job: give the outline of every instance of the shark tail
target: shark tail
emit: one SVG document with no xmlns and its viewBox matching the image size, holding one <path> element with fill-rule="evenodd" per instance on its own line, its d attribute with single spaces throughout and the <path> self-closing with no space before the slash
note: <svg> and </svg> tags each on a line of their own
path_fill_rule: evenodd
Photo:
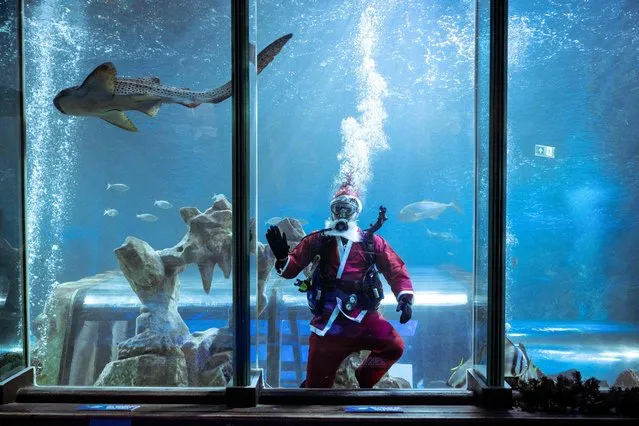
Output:
<svg viewBox="0 0 639 426">
<path fill-rule="evenodd" d="M 280 52 L 283 47 L 292 37 L 292 32 L 279 38 L 271 43 L 266 47 L 255 57 L 256 46 L 252 44 L 249 44 L 249 61 L 254 64 L 257 64 L 257 74 L 261 73 L 264 68 L 273 61 L 276 55 Z M 183 105 L 192 108 L 196 107 L 201 103 L 212 103 L 217 104 L 231 97 L 232 95 L 232 81 L 230 81 L 221 86 L 204 93 L 201 102 L 185 103 L 180 103 Z"/>
<path fill-rule="evenodd" d="M 280 52 L 283 47 L 292 37 L 292 32 L 279 38 L 271 43 L 266 47 L 258 54 L 257 61 L 257 74 L 259 74 L 266 66 L 272 62 L 276 55 Z"/>
</svg>

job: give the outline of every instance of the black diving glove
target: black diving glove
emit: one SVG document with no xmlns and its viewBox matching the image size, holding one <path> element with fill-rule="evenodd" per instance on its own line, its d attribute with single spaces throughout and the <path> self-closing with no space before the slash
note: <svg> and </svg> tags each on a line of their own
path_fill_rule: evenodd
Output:
<svg viewBox="0 0 639 426">
<path fill-rule="evenodd" d="M 270 226 L 266 233 L 266 238 L 269 245 L 271 249 L 277 260 L 282 261 L 286 261 L 289 251 L 289 246 L 287 242 L 287 238 L 285 233 L 281 233 L 279 227 L 272 225 L 274 226 Z"/>
<path fill-rule="evenodd" d="M 401 310 L 402 313 L 400 319 L 400 323 L 403 324 L 407 323 L 411 319 L 412 315 L 412 308 L 411 306 L 413 302 L 413 294 L 404 294 L 400 296 L 396 310 L 397 313 Z"/>
</svg>

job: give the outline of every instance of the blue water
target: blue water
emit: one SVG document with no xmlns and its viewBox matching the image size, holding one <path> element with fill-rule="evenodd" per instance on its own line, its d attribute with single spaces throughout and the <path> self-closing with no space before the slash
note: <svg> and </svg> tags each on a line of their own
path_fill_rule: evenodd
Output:
<svg viewBox="0 0 639 426">
<path fill-rule="evenodd" d="M 260 49 L 284 33 L 293 33 L 293 38 L 258 78 L 252 110 L 253 136 L 252 216 L 256 216 L 261 242 L 269 217 L 290 216 L 308 221 L 307 231 L 323 227 L 331 197 L 350 160 L 357 159 L 364 206 L 360 224 L 374 222 L 379 204 L 387 206 L 389 219 L 380 232 L 412 270 L 430 268 L 452 272 L 458 281 L 473 285 L 473 257 L 485 255 L 474 244 L 477 233 L 485 232 L 486 211 L 479 211 L 479 228 L 475 229 L 476 156 L 487 148 L 475 144 L 475 108 L 487 99 L 475 99 L 475 3 L 471 1 L 280 1 L 261 2 L 252 11 L 251 38 Z M 25 5 L 25 65 L 27 116 L 27 207 L 30 308 L 34 319 L 54 285 L 118 268 L 113 251 L 131 234 L 159 249 L 175 245 L 186 231 L 177 209 L 186 205 L 207 209 L 214 194 L 222 193 L 231 199 L 231 101 L 191 109 L 165 104 L 156 118 L 128 113 L 140 131 L 131 134 L 93 117 L 70 117 L 60 114 L 50 102 L 60 89 L 79 84 L 93 68 L 105 61 L 113 62 L 121 76 L 158 76 L 166 85 L 203 90 L 224 84 L 230 77 L 230 2 L 187 1 L 154 7 L 148 1 L 87 1 L 39 0 Z M 509 2 L 508 150 L 507 189 L 507 319 L 514 324 L 520 321 L 571 323 L 638 324 L 639 289 L 635 279 L 639 271 L 633 252 L 639 237 L 637 215 L 639 103 L 637 5 L 633 0 L 587 1 L 518 0 Z M 446 203 L 456 200 L 463 213 L 448 209 L 439 218 L 410 223 L 399 221 L 399 211 L 407 204 L 425 199 Z M 556 352 L 542 352 L 552 332 L 534 343 L 537 357 L 562 359 Z M 555 146 L 556 158 L 535 157 L 534 144 Z M 126 183 L 132 189 L 123 193 L 106 191 L 106 183 Z M 135 218 L 140 212 L 157 214 L 159 222 L 145 223 Z M 169 200 L 176 207 L 163 211 L 152 205 L 156 199 Z M 455 234 L 453 241 L 429 236 L 429 232 Z M 106 208 L 117 208 L 118 217 L 103 216 Z M 639 360 L 633 355 L 624 367 L 639 367 Z M 588 330 L 587 335 L 607 334 L 600 330 Z"/>
</svg>

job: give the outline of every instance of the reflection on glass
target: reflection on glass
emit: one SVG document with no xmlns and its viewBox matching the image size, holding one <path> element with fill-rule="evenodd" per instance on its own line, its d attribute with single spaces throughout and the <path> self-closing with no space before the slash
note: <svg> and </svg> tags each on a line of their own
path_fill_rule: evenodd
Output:
<svg viewBox="0 0 639 426">
<path fill-rule="evenodd" d="M 639 366 L 639 289 L 637 282 L 635 247 L 639 237 L 637 224 L 639 161 L 635 134 L 639 123 L 639 105 L 636 101 L 639 86 L 636 24 L 639 20 L 639 11 L 633 2 L 614 1 L 594 4 L 578 1 L 568 1 L 559 6 L 553 1 L 510 1 L 509 21 L 508 144 L 508 181 L 507 302 L 508 340 L 525 352 L 532 368 L 513 372 L 514 376 L 535 377 L 541 373 L 552 377 L 573 369 L 580 370 L 584 379 L 594 377 L 609 385 L 635 386 Z"/>
<path fill-rule="evenodd" d="M 23 344 L 22 273 L 23 224 L 22 215 L 22 171 L 21 167 L 22 135 L 21 127 L 22 113 L 20 106 L 20 69 L 17 2 L 0 1 L 0 15 L 3 19 L 2 30 L 3 35 L 0 39 L 0 126 L 2 132 L 0 139 L 0 382 L 26 364 Z"/>
<path fill-rule="evenodd" d="M 268 336 L 264 363 L 267 384 L 274 387 L 312 386 L 406 388 L 439 388 L 451 386 L 451 370 L 472 357 L 474 151 L 474 58 L 475 10 L 473 2 L 415 2 L 385 1 L 331 3 L 279 1 L 259 4 L 259 37 L 268 39 L 281 31 L 294 33 L 280 64 L 259 81 L 258 239 L 266 245 L 266 233 L 272 225 L 287 235 L 287 245 L 307 247 L 287 256 L 280 238 L 270 233 L 269 255 L 284 260 L 275 266 L 288 278 L 300 269 L 299 280 L 283 278 L 272 270 L 266 286 L 267 306 L 260 319 Z M 376 297 L 363 276 L 370 264 L 366 252 L 373 252 L 384 296 L 375 312 Z M 375 232 L 374 248 L 352 240 L 377 221 L 380 204 L 386 208 L 387 221 Z M 309 308 L 319 299 L 312 272 L 323 276 L 324 311 L 315 316 Z M 316 234 L 299 243 L 304 236 L 328 228 L 326 243 Z M 315 369 L 325 359 L 327 371 Z M 320 256 L 316 269 L 312 270 L 316 253 Z M 346 251 L 338 258 L 340 244 Z"/>
<path fill-rule="evenodd" d="M 230 2 L 168 2 L 161 7 L 144 1 L 113 2 L 109 1 L 73 2 L 62 0 L 30 2 L 25 12 L 25 68 L 26 74 L 28 267 L 31 340 L 38 384 L 57 385 L 152 386 L 225 386 L 231 377 L 232 329 L 229 325 L 231 299 L 231 201 Z"/>
</svg>

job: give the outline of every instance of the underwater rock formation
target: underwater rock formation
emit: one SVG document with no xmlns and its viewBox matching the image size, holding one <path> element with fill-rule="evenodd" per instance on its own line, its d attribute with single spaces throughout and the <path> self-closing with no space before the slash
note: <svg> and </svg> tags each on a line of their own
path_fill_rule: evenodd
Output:
<svg viewBox="0 0 639 426">
<path fill-rule="evenodd" d="M 370 351 L 361 351 L 358 353 L 354 353 L 350 355 L 343 361 L 338 369 L 334 383 L 333 388 L 359 388 L 359 383 L 355 376 L 355 371 L 357 369 L 370 353 Z M 380 389 L 405 388 L 411 388 L 410 383 L 401 377 L 393 377 L 387 372 L 373 388 Z"/>
<path fill-rule="evenodd" d="M 229 329 L 212 329 L 191 334 L 178 312 L 177 307 L 179 296 L 179 275 L 190 263 L 198 266 L 204 291 L 210 293 L 215 267 L 219 266 L 226 279 L 230 277 L 232 265 L 232 204 L 223 196 L 217 196 L 210 208 L 203 212 L 193 207 L 180 208 L 180 214 L 187 227 L 187 232 L 180 242 L 172 247 L 157 251 L 147 243 L 134 237 L 127 237 L 123 245 L 115 250 L 121 270 L 142 303 L 141 313 L 136 320 L 136 335 L 118 345 L 118 359 L 106 365 L 95 385 L 128 386 L 225 386 L 232 376 L 232 341 Z M 266 304 L 264 288 L 275 260 L 270 248 L 259 241 L 250 233 L 251 245 L 258 260 L 258 313 L 262 312 Z M 298 243 L 305 234 L 298 220 L 285 218 L 277 226 L 288 235 L 292 246 Z M 149 373 L 159 369 L 163 371 L 159 376 Z"/>
<path fill-rule="evenodd" d="M 189 334 L 188 328 L 177 311 L 177 304 L 179 296 L 179 280 L 176 273 L 183 271 L 184 265 L 167 265 L 156 251 L 147 243 L 134 237 L 127 237 L 124 244 L 115 250 L 122 272 L 129 282 L 132 288 L 142 303 L 141 312 L 136 321 L 136 332 L 139 336 L 143 331 L 169 337 L 175 344 L 180 345 L 188 338 Z"/>
<path fill-rule="evenodd" d="M 639 372 L 634 369 L 627 369 L 622 371 L 615 381 L 613 386 L 617 387 L 630 389 L 639 387 Z"/>
<path fill-rule="evenodd" d="M 232 374 L 232 352 L 233 348 L 232 337 L 228 329 L 222 329 L 212 328 L 205 331 L 193 333 L 190 338 L 182 347 L 188 370 L 188 380 L 190 386 L 205 386 L 212 387 L 225 386 L 230 381 Z"/>
<path fill-rule="evenodd" d="M 156 334 L 148 329 L 119 344 L 118 360 L 107 364 L 94 385 L 99 386 L 188 386 L 188 376 L 185 356 L 181 350 L 169 337 Z"/>
<path fill-rule="evenodd" d="M 61 367 L 61 361 L 65 350 L 66 336 L 71 328 L 73 309 L 77 295 L 100 284 L 114 279 L 116 272 L 107 272 L 75 281 L 53 286 L 52 290 L 46 301 L 43 311 L 36 317 L 34 331 L 38 343 L 33 350 L 31 363 L 36 367 L 37 383 L 43 385 L 58 385 L 62 376 Z"/>
</svg>

